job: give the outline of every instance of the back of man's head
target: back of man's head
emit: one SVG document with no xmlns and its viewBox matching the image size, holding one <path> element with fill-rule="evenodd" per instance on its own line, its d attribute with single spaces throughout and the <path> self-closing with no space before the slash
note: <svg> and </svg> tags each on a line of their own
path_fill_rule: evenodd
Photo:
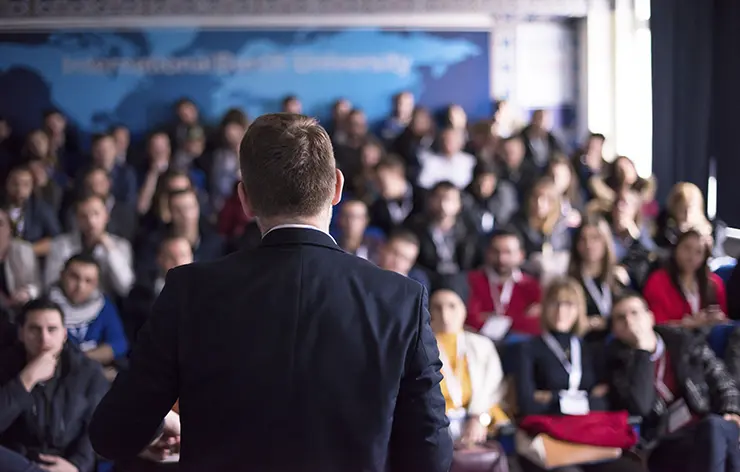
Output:
<svg viewBox="0 0 740 472">
<path fill-rule="evenodd" d="M 245 190 L 255 216 L 264 218 L 281 217 L 309 217 L 319 215 L 330 207 L 334 195 L 336 183 L 336 165 L 330 138 L 316 120 L 302 115 L 286 113 L 261 115 L 249 127 L 240 145 L 240 164 Z"/>
</svg>

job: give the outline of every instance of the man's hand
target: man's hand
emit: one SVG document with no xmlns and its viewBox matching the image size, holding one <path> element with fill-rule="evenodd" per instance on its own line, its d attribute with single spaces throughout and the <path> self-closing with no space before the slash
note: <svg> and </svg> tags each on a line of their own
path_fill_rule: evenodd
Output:
<svg viewBox="0 0 740 472">
<path fill-rule="evenodd" d="M 595 397 L 601 398 L 607 395 L 609 391 L 609 386 L 606 384 L 597 384 L 591 391 L 591 395 Z"/>
<path fill-rule="evenodd" d="M 469 418 L 466 422 L 463 434 L 460 441 L 466 445 L 483 444 L 487 439 L 488 429 L 476 418 Z"/>
<path fill-rule="evenodd" d="M 723 416 L 724 419 L 728 421 L 732 422 L 739 426 L 740 426 L 740 416 L 737 414 L 732 413 L 728 413 Z"/>
<path fill-rule="evenodd" d="M 45 471 L 54 472 L 79 472 L 78 468 L 63 458 L 58 456 L 50 455 L 46 455 L 40 454 L 39 459 L 47 463 L 49 465 L 43 464 L 39 464 L 39 468 Z"/>
<path fill-rule="evenodd" d="M 27 289 L 23 288 L 17 290 L 11 295 L 10 300 L 13 305 L 23 305 L 28 302 L 31 298 L 30 294 Z"/>
<path fill-rule="evenodd" d="M 27 364 L 20 374 L 20 379 L 27 391 L 31 391 L 37 383 L 49 380 L 55 373 L 58 360 L 58 354 L 47 352 L 38 356 Z"/>
<path fill-rule="evenodd" d="M 100 236 L 99 244 L 100 243 L 106 250 L 111 251 L 114 247 L 114 243 L 109 233 L 105 232 Z"/>
<path fill-rule="evenodd" d="M 174 453 L 179 449 L 180 439 L 180 415 L 171 410 L 166 416 L 164 420 L 162 434 L 143 451 L 140 453 L 140 457 L 150 460 L 157 461 L 163 460 L 170 455 Z"/>
<path fill-rule="evenodd" d="M 588 317 L 588 326 L 591 331 L 604 331 L 607 327 L 607 322 L 606 318 L 600 315 L 597 315 Z"/>
<path fill-rule="evenodd" d="M 534 400 L 539 403 L 545 404 L 549 403 L 552 399 L 552 393 L 551 391 L 541 390 L 537 390 L 534 394 Z"/>
</svg>

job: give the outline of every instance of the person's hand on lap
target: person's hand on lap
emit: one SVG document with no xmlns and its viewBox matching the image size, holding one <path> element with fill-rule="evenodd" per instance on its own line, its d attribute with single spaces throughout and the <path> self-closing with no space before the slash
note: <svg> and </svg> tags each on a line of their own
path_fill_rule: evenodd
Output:
<svg viewBox="0 0 740 472">
<path fill-rule="evenodd" d="M 47 464 L 39 464 L 39 468 L 45 471 L 52 472 L 79 472 L 78 468 L 63 458 L 59 456 L 39 454 L 39 459 L 45 462 Z"/>
</svg>

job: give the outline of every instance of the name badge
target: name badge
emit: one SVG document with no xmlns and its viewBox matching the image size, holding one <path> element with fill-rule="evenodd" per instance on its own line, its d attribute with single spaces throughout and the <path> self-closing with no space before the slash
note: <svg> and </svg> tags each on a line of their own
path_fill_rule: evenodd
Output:
<svg viewBox="0 0 740 472">
<path fill-rule="evenodd" d="M 456 409 L 452 409 L 447 412 L 447 417 L 450 423 L 449 430 L 450 435 L 455 441 L 462 437 L 463 432 L 467 413 L 464 408 L 460 408 Z"/>
<path fill-rule="evenodd" d="M 684 400 L 685 399 L 679 399 L 668 407 L 668 433 L 672 433 L 680 429 L 686 425 L 693 419 L 690 411 Z"/>
<path fill-rule="evenodd" d="M 589 414 L 590 410 L 587 392 L 579 390 L 562 390 L 559 394 L 559 403 L 562 414 L 567 415 L 584 415 Z"/>
<path fill-rule="evenodd" d="M 512 319 L 508 316 L 494 315 L 490 316 L 480 330 L 480 334 L 485 336 L 494 341 L 499 341 L 504 338 L 509 331 L 512 324 Z"/>
</svg>

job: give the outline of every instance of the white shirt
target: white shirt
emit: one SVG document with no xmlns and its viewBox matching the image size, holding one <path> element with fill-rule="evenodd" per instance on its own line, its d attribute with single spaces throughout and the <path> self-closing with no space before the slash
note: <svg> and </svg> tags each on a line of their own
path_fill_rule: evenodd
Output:
<svg viewBox="0 0 740 472">
<path fill-rule="evenodd" d="M 282 225 L 277 225 L 269 229 L 261 235 L 263 239 L 270 233 L 276 230 L 289 228 L 298 229 L 309 229 L 321 232 L 325 234 L 330 237 L 335 244 L 337 244 L 335 239 L 327 232 L 319 228 L 312 225 L 300 224 L 280 224 Z"/>
<path fill-rule="evenodd" d="M 459 152 L 449 157 L 429 152 L 422 151 L 419 156 L 420 161 L 422 168 L 418 180 L 419 186 L 426 189 L 430 189 L 439 182 L 448 181 L 452 183 L 461 190 L 469 185 L 473 177 L 473 171 L 476 164 L 476 160 L 474 156 L 464 152 Z"/>
</svg>

